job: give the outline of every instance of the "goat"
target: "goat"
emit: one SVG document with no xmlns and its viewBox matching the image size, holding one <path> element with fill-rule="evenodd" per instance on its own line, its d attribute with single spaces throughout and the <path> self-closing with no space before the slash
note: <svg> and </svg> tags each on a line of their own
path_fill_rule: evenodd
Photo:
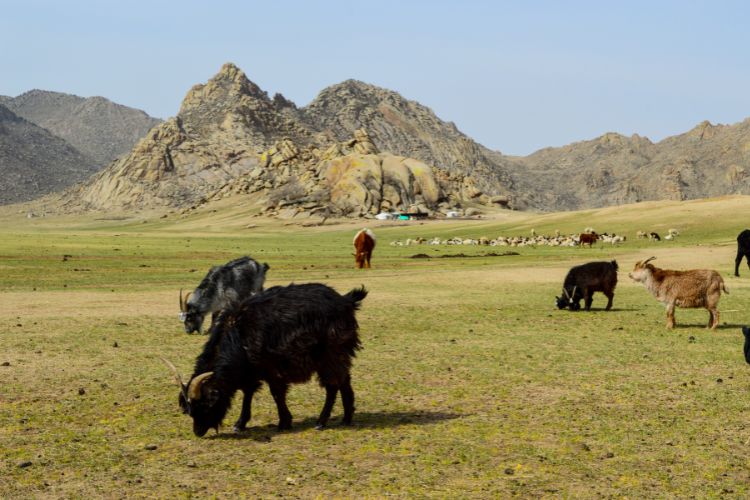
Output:
<svg viewBox="0 0 750 500">
<path fill-rule="evenodd" d="M 579 235 L 579 244 L 582 246 L 586 244 L 590 247 L 598 240 L 598 236 L 596 232 L 589 233 L 584 233 Z"/>
<path fill-rule="evenodd" d="M 186 333 L 201 332 L 204 318 L 208 313 L 212 313 L 212 323 L 216 318 L 217 313 L 231 303 L 262 291 L 265 278 L 269 265 L 265 263 L 261 265 L 252 258 L 246 256 L 231 261 L 221 266 L 213 266 L 195 290 L 184 297 L 180 289 L 180 320 L 183 321 Z"/>
<path fill-rule="evenodd" d="M 654 232 L 649 232 L 648 235 L 649 240 L 656 241 L 660 241 L 661 239 L 658 233 Z"/>
<path fill-rule="evenodd" d="M 562 309 L 567 307 L 573 311 L 580 310 L 580 299 L 584 299 L 585 310 L 589 312 L 593 300 L 592 297 L 594 292 L 601 292 L 609 299 L 605 310 L 611 310 L 617 279 L 618 263 L 614 260 L 610 262 L 591 262 L 571 268 L 566 276 L 563 286 L 563 296 L 556 298 L 557 308 Z"/>
<path fill-rule="evenodd" d="M 744 229 L 737 237 L 737 253 L 735 261 L 735 271 L 734 275 L 739 278 L 739 267 L 742 261 L 743 257 L 745 257 L 749 268 L 750 268 L 750 229 Z"/>
<path fill-rule="evenodd" d="M 636 263 L 633 270 L 628 276 L 635 281 L 642 283 L 657 299 L 666 305 L 667 327 L 671 329 L 675 326 L 674 307 L 691 308 L 704 307 L 710 312 L 708 328 L 715 329 L 719 323 L 719 314 L 718 305 L 722 290 L 728 294 L 722 278 L 717 271 L 704 269 L 683 271 L 667 270 L 658 268 L 648 263 L 656 257 L 651 257 L 644 261 Z"/>
<path fill-rule="evenodd" d="M 367 268 L 371 267 L 370 262 L 373 250 L 376 244 L 376 239 L 374 233 L 368 229 L 362 229 L 354 237 L 353 243 L 355 250 L 355 261 L 357 269 Z"/>
<path fill-rule="evenodd" d="M 743 349 L 745 359 L 748 364 L 750 364 L 750 327 L 744 326 L 741 328 L 745 338 Z"/>
<path fill-rule="evenodd" d="M 357 288 L 342 296 L 327 285 L 313 283 L 272 287 L 222 311 L 211 328 L 210 336 L 196 361 L 193 377 L 185 384 L 175 369 L 176 378 L 181 387 L 179 402 L 183 412 L 193 417 L 193 433 L 200 438 L 211 428 L 218 430 L 237 390 L 243 390 L 244 396 L 240 415 L 235 425 L 237 431 L 243 430 L 250 419 L 251 398 L 265 380 L 277 405 L 279 430 L 291 429 L 292 417 L 286 404 L 286 394 L 290 384 L 307 382 L 315 372 L 321 386 L 326 389 L 325 403 L 317 421 L 317 428 L 326 427 L 337 394 L 340 390 L 344 409 L 343 424 L 351 424 L 354 411 L 354 392 L 351 386 L 350 368 L 357 350 L 361 347 L 355 313 L 367 293 L 364 287 Z"/>
</svg>

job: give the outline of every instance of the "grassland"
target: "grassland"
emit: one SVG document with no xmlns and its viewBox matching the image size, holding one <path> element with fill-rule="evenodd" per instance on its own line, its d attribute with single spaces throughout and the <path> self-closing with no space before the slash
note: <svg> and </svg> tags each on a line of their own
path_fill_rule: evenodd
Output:
<svg viewBox="0 0 750 500">
<path fill-rule="evenodd" d="M 385 496 L 490 497 L 512 496 L 747 497 L 750 493 L 750 377 L 742 355 L 740 325 L 749 323 L 750 277 L 732 278 L 735 238 L 750 216 L 750 198 L 731 197 L 690 203 L 648 203 L 614 209 L 543 215 L 502 213 L 489 220 L 373 225 L 379 238 L 371 271 L 354 270 L 350 244 L 357 222 L 306 228 L 255 218 L 241 207 L 222 206 L 186 217 L 97 219 L 93 217 L 25 219 L 16 214 L 0 214 L 0 373 L 0 497 L 183 497 L 198 496 L 381 497 Z M 256 398 L 250 432 L 235 436 L 228 427 L 203 440 L 192 436 L 190 419 L 178 412 L 176 388 L 158 356 L 170 358 L 187 375 L 206 337 L 185 335 L 177 318 L 177 289 L 194 287 L 210 265 L 247 253 L 270 264 L 268 285 L 322 280 L 343 292 L 363 282 L 371 292 L 359 314 L 363 344 L 353 372 L 357 403 L 354 427 L 316 431 L 313 426 L 324 395 L 314 382 L 292 388 L 289 405 L 295 417 L 295 430 L 277 434 L 275 408 L 265 388 Z M 703 328 L 709 316 L 705 310 L 677 310 L 678 329 L 666 331 L 663 307 L 625 275 L 635 261 L 654 254 L 663 267 L 719 269 L 731 292 L 721 301 L 722 326 L 712 333 Z M 579 231 L 586 226 L 630 236 L 619 248 L 522 248 L 517 256 L 412 260 L 415 253 L 482 255 L 487 247 L 390 247 L 388 241 L 418 236 L 487 236 Z M 596 295 L 592 313 L 558 311 L 552 306 L 567 268 L 582 261 L 617 258 L 621 270 L 614 311 L 603 312 L 604 298 Z M 636 230 L 664 231 L 673 226 L 683 233 L 676 242 L 651 243 L 634 238 Z M 235 406 L 226 423 L 237 418 Z"/>
</svg>

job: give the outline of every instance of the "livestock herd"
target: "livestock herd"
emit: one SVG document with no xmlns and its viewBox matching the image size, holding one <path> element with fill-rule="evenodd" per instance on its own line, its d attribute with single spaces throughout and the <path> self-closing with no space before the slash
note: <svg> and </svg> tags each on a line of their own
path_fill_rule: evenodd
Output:
<svg viewBox="0 0 750 500">
<path fill-rule="evenodd" d="M 260 263 L 249 257 L 242 257 L 221 266 L 212 267 L 196 289 L 184 296 L 180 289 L 180 318 L 187 333 L 200 332 L 206 315 L 213 315 L 208 339 L 196 361 L 192 376 L 185 382 L 172 363 L 162 358 L 172 371 L 180 387 L 179 402 L 184 413 L 192 416 L 194 433 L 201 438 L 211 427 L 217 431 L 237 390 L 244 392 L 241 413 L 233 429 L 243 431 L 250 419 L 252 398 L 263 382 L 267 383 L 277 407 L 279 431 L 291 428 L 292 416 L 286 404 L 286 395 L 290 384 L 307 382 L 315 373 L 326 392 L 325 401 L 317 422 L 319 430 L 327 425 L 336 397 L 340 393 L 344 409 L 343 424 L 351 424 L 354 412 L 354 396 L 350 373 L 352 362 L 360 345 L 355 312 L 368 293 L 363 286 L 342 295 L 326 285 L 315 283 L 262 288 L 270 265 Z M 667 328 L 675 327 L 674 308 L 705 307 L 709 312 L 708 328 L 715 329 L 719 323 L 718 305 L 722 292 L 729 293 L 719 272 L 704 269 L 681 271 L 660 269 L 651 264 L 654 257 L 636 263 L 629 277 L 642 285 L 666 306 Z M 603 293 L 608 300 L 605 310 L 611 310 L 617 281 L 618 263 L 612 262 L 591 262 L 571 268 L 565 277 L 561 296 L 555 298 L 558 309 L 580 310 L 583 299 L 585 311 L 590 310 L 595 292 Z M 592 244 L 603 237 L 613 238 L 617 235 L 599 234 L 589 228 L 579 235 L 536 236 L 534 229 L 530 238 L 464 239 L 407 240 L 407 244 L 468 244 L 517 246 L 572 241 L 577 245 Z M 376 240 L 372 231 L 363 228 L 353 239 L 356 268 L 369 268 Z M 738 247 L 734 274 L 739 277 L 739 265 L 744 256 L 750 268 L 750 229 L 737 236 Z M 745 360 L 750 364 L 750 328 L 743 327 Z M 659 234 L 639 232 L 638 236 L 659 241 Z M 671 229 L 667 235 L 673 239 L 680 233 Z"/>
</svg>

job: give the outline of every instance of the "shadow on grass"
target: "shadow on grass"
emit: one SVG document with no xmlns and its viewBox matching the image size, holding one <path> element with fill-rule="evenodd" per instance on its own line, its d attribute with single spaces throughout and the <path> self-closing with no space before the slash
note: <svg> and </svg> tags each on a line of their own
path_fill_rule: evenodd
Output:
<svg viewBox="0 0 750 500">
<path fill-rule="evenodd" d="M 643 309 L 635 308 L 622 308 L 614 307 L 608 311 L 603 307 L 593 307 L 587 312 L 583 307 L 577 311 L 570 311 L 567 309 L 561 310 L 567 312 L 584 313 L 599 312 L 616 312 L 635 311 L 639 311 Z M 558 309 L 554 309 L 555 311 L 560 310 Z"/>
<path fill-rule="evenodd" d="M 674 328 L 675 330 L 693 328 L 697 328 L 707 330 L 706 323 L 692 324 L 683 324 L 677 323 Z M 740 329 L 744 326 L 748 326 L 745 324 L 736 324 L 721 324 L 717 326 L 717 330 L 734 329 Z"/>
<path fill-rule="evenodd" d="M 403 412 L 358 412 L 354 414 L 354 423 L 350 426 L 344 426 L 340 424 L 340 417 L 332 418 L 326 429 L 349 429 L 353 431 L 365 429 L 377 429 L 398 427 L 404 425 L 429 425 L 443 421 L 455 419 L 465 415 L 443 412 L 432 412 L 416 410 Z M 241 433 L 231 432 L 229 426 L 220 433 L 209 436 L 208 439 L 234 439 L 243 440 L 247 439 L 262 442 L 270 442 L 275 435 L 279 434 L 274 423 L 261 427 L 251 427 Z M 318 419 L 310 417 L 294 423 L 293 428 L 282 432 L 289 433 L 304 432 L 315 428 Z"/>
</svg>

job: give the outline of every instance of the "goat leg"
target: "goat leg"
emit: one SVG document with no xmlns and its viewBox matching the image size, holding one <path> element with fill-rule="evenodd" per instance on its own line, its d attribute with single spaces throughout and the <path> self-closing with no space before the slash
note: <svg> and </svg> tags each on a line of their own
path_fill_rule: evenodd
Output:
<svg viewBox="0 0 750 500">
<path fill-rule="evenodd" d="M 278 428 L 279 431 L 291 429 L 292 427 L 292 416 L 286 404 L 286 395 L 288 388 L 288 384 L 279 382 L 277 383 L 269 384 L 269 387 L 277 407 L 278 417 L 279 417 Z"/>
<path fill-rule="evenodd" d="M 667 322 L 666 326 L 669 330 L 670 329 L 674 328 L 675 324 L 675 317 L 674 315 L 675 305 L 673 302 L 668 304 L 666 312 L 667 318 Z"/>
<path fill-rule="evenodd" d="M 605 294 L 607 297 L 608 298 L 608 302 L 605 308 L 605 310 L 609 311 L 611 308 L 612 307 L 614 294 L 611 292 Z"/>
<path fill-rule="evenodd" d="M 354 403 L 354 392 L 351 386 L 351 382 L 349 377 L 347 377 L 346 381 L 342 384 L 340 388 L 343 406 L 344 408 L 344 415 L 342 421 L 342 425 L 352 425 L 352 418 L 355 410 Z"/>
<path fill-rule="evenodd" d="M 326 393 L 326 397 L 324 405 L 320 415 L 317 422 L 316 429 L 321 430 L 326 426 L 336 399 L 336 396 L 338 391 L 338 387 L 334 385 L 327 384 L 325 385 Z"/>
<path fill-rule="evenodd" d="M 260 386 L 260 384 L 253 384 L 255 385 L 243 389 L 243 400 L 240 415 L 234 426 L 234 432 L 241 432 L 245 430 L 247 424 L 251 418 L 251 404 L 253 396 Z"/>
</svg>

